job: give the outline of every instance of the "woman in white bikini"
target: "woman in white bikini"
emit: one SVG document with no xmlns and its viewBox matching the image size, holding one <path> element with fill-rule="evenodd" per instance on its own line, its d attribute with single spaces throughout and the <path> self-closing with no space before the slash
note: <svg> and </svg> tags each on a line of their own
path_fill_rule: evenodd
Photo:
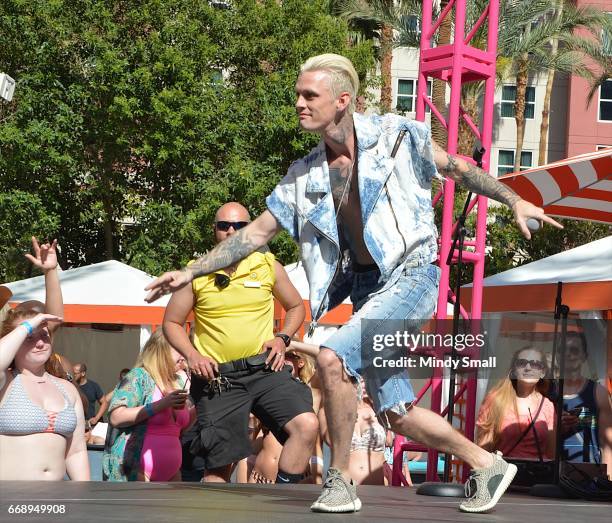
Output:
<svg viewBox="0 0 612 523">
<path fill-rule="evenodd" d="M 90 480 L 90 474 L 85 437 L 85 424 L 82 405 L 77 389 L 67 381 L 49 374 L 46 367 L 52 354 L 52 331 L 62 321 L 58 314 L 41 313 L 22 305 L 8 313 L 0 332 L 0 480 L 62 480 L 67 472 L 71 480 Z M 47 293 L 45 307 L 46 312 L 60 312 L 63 307 L 57 272 L 56 242 L 40 246 L 33 237 L 34 256 L 26 255 L 30 261 L 44 272 Z"/>
<path fill-rule="evenodd" d="M 62 480 L 66 472 L 72 480 L 90 480 L 90 474 L 85 437 L 85 424 L 82 404 L 76 388 L 69 382 L 51 375 L 44 368 L 52 353 L 50 336 L 47 323 L 51 321 L 62 321 L 57 316 L 26 311 L 10 311 L 3 325 L 0 343 L 0 448 L 2 452 L 0 463 L 0 480 Z"/>
</svg>

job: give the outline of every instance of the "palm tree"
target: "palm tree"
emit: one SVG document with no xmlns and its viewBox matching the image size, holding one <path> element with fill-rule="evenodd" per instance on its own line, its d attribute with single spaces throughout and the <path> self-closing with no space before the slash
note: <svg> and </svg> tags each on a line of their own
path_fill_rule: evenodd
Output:
<svg viewBox="0 0 612 523">
<path fill-rule="evenodd" d="M 504 0 L 500 5 L 500 18 L 498 54 L 511 60 L 510 74 L 516 77 L 515 117 L 517 130 L 514 171 L 519 171 L 525 130 L 525 113 L 528 79 L 530 75 L 551 71 L 563 73 L 570 73 L 592 78 L 594 73 L 585 64 L 585 57 L 593 53 L 593 43 L 589 39 L 576 36 L 573 32 L 579 28 L 586 28 L 596 35 L 605 20 L 605 13 L 591 7 L 576 7 L 566 2 L 562 10 L 555 10 L 558 0 Z M 554 54 L 551 45 L 553 39 L 558 42 Z"/>
<path fill-rule="evenodd" d="M 554 18 L 558 21 L 565 20 L 567 30 L 572 32 L 575 27 L 588 28 L 595 37 L 591 45 L 585 40 L 580 40 L 576 46 L 578 52 L 568 55 L 569 60 L 574 59 L 579 64 L 583 62 L 585 55 L 594 60 L 602 73 L 598 79 L 595 73 L 590 80 L 595 90 L 600 84 L 602 76 L 606 79 L 610 74 L 610 58 L 609 51 L 598 45 L 599 40 L 598 27 L 610 34 L 612 24 L 609 16 L 600 10 L 590 7 L 578 9 L 566 0 L 554 0 L 555 8 Z M 551 98 L 555 75 L 555 70 L 548 68 L 545 96 L 543 104 L 540 132 L 538 165 L 544 165 L 547 161 L 549 119 Z M 556 56 L 559 51 L 559 38 L 555 37 L 550 40 L 550 51 L 552 56 Z M 565 46 L 572 46 L 571 41 L 567 41 Z"/>
<path fill-rule="evenodd" d="M 417 28 L 408 23 L 409 17 L 421 15 L 421 2 L 417 0 L 330 0 L 331 13 L 348 21 L 352 27 L 369 36 L 375 36 L 379 42 L 379 53 L 378 60 L 380 64 L 381 76 L 381 92 L 380 107 L 382 112 L 388 112 L 392 110 L 392 73 L 391 75 L 393 48 L 405 44 L 409 41 L 410 46 L 418 46 Z M 402 44 L 398 40 L 397 32 L 403 34 Z"/>
</svg>

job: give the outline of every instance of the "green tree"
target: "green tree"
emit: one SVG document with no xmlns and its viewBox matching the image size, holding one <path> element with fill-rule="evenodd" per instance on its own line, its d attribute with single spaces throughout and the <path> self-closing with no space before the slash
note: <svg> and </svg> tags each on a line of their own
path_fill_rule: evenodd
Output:
<svg viewBox="0 0 612 523">
<path fill-rule="evenodd" d="M 541 259 L 585 244 L 611 235 L 611 226 L 592 222 L 566 219 L 558 219 L 565 229 L 559 229 L 545 225 L 543 230 L 533 234 L 531 240 L 526 240 L 514 225 L 512 212 L 507 208 L 499 206 L 490 208 L 490 223 L 488 227 L 488 233 L 487 244 L 489 248 L 485 270 L 485 275 L 497 274 L 513 267 Z"/>
<path fill-rule="evenodd" d="M 349 46 L 347 24 L 329 15 L 327 1 L 242 0 L 228 3 L 230 9 L 220 9 L 200 0 L 53 0 L 7 0 L 0 4 L 0 31 L 3 36 L 0 57 L 2 69 L 18 80 L 14 102 L 2 109 L 0 129 L 0 195 L 16 189 L 37 197 L 43 210 L 53 219 L 63 247 L 63 265 L 77 266 L 116 257 L 151 273 L 179 266 L 212 246 L 211 224 L 216 207 L 229 200 L 240 200 L 255 215 L 264 210 L 266 197 L 292 161 L 310 150 L 317 138 L 300 132 L 294 112 L 294 85 L 300 65 L 307 57 L 324 52 L 343 53 L 353 61 L 367 89 L 366 73 L 374 63 L 372 46 L 368 41 Z M 285 235 L 272 244 L 282 262 L 296 259 L 295 247 Z"/>
<path fill-rule="evenodd" d="M 381 112 L 386 113 L 392 111 L 392 71 L 393 49 L 399 46 L 418 46 L 418 24 L 413 23 L 421 17 L 421 2 L 417 0 L 332 0 L 330 4 L 332 13 L 342 19 L 348 21 L 353 29 L 360 33 L 366 38 L 377 41 L 377 59 L 380 68 L 381 84 L 381 93 L 379 105 Z"/>
<path fill-rule="evenodd" d="M 576 28 L 588 29 L 594 37 L 590 43 L 589 38 L 579 38 L 575 44 L 570 38 L 560 43 L 577 51 L 566 55 L 570 67 L 575 69 L 587 60 L 591 62 L 591 68 L 585 69 L 584 74 L 590 81 L 591 85 L 596 89 L 601 82 L 600 77 L 603 72 L 607 78 L 610 74 L 610 49 L 604 49 L 600 38 L 602 31 L 610 35 L 612 34 L 612 17 L 599 9 L 589 6 L 578 8 L 566 0 L 553 0 L 555 20 L 566 23 L 563 31 L 573 35 Z M 542 119 L 540 130 L 538 165 L 547 164 L 549 121 L 551 99 L 556 73 L 555 69 L 549 68 L 547 72 L 547 78 L 545 95 L 542 112 Z M 555 36 L 550 41 L 550 54 L 556 57 L 559 53 L 559 38 Z"/>
<path fill-rule="evenodd" d="M 31 245 L 31 236 L 35 236 L 42 240 L 52 240 L 59 227 L 59 217 L 46 209 L 37 195 L 18 190 L 12 190 L 5 193 L 0 193 L 0 281 L 12 281 L 30 274 L 32 265 L 24 258 L 24 252 L 29 252 Z"/>
</svg>

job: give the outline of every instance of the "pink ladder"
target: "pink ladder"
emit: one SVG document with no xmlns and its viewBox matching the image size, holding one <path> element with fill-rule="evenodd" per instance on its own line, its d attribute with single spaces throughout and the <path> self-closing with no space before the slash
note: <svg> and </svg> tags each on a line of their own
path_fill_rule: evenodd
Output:
<svg viewBox="0 0 612 523">
<path fill-rule="evenodd" d="M 436 21 L 433 21 L 433 0 L 423 0 L 423 7 L 419 75 L 417 91 L 416 120 L 425 121 L 425 105 L 429 107 L 433 117 L 437 118 L 448 133 L 447 152 L 456 155 L 460 120 L 464 119 L 485 150 L 481 165 L 486 172 L 489 168 L 492 138 L 499 7 L 499 0 L 492 0 L 468 33 L 466 26 L 466 0 L 451 0 Z M 447 319 L 447 303 L 454 300 L 454 293 L 449 285 L 450 268 L 446 263 L 452 244 L 452 236 L 456 225 L 453 219 L 455 182 L 447 178 L 443 188 L 434 198 L 434 206 L 441 198 L 443 203 L 441 232 L 438 258 L 441 274 L 436 319 Z M 463 262 L 474 264 L 473 293 L 470 312 L 462 310 L 462 315 L 475 319 L 481 318 L 485 253 L 487 198 L 479 196 L 470 203 L 470 210 L 477 206 L 475 239 L 464 243 L 473 249 L 462 253 Z M 427 481 L 437 481 L 438 452 L 396 437 L 392 485 L 404 484 L 401 469 L 403 450 L 428 450 Z M 461 89 L 463 84 L 484 80 L 485 86 L 482 118 L 479 127 L 461 108 Z M 464 435 L 473 441 L 475 420 L 476 380 L 472 378 L 457 386 L 455 398 L 461 398 L 465 393 Z M 427 96 L 427 78 L 438 78 L 450 84 L 450 103 L 447 121 Z M 417 402 L 431 386 L 431 410 L 444 415 L 442 404 L 442 369 L 437 369 L 417 396 Z M 433 37 L 444 19 L 451 14 L 454 6 L 454 40 L 451 44 L 436 47 L 432 46 Z M 480 49 L 469 45 L 476 32 L 486 22 L 488 26 L 486 50 Z M 466 480 L 469 473 L 468 466 L 463 466 L 462 481 Z M 465 160 L 475 163 L 470 157 Z M 453 261 L 458 257 L 455 251 Z"/>
</svg>

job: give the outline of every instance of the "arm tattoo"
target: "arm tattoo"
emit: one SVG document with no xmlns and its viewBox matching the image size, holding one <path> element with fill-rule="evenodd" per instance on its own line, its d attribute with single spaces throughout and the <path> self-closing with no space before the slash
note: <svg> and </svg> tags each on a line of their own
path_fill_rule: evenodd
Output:
<svg viewBox="0 0 612 523">
<path fill-rule="evenodd" d="M 507 205 L 510 209 L 515 203 L 521 199 L 514 191 L 481 169 L 471 164 L 468 164 L 467 171 L 459 173 L 461 183 L 468 189 L 473 192 L 496 200 Z"/>
<path fill-rule="evenodd" d="M 433 142 L 433 148 L 438 153 L 442 153 L 446 155 L 446 163 L 442 166 L 436 165 L 441 173 L 448 176 L 465 187 L 472 192 L 494 199 L 511 207 L 521 198 L 511 189 L 481 169 L 457 157 L 446 152 L 437 144 Z M 464 164 L 464 170 L 461 169 L 461 164 Z"/>
<path fill-rule="evenodd" d="M 224 268 L 234 264 L 243 259 L 257 249 L 259 245 L 249 238 L 245 229 L 242 229 L 219 244 L 215 248 L 192 264 L 182 270 L 192 272 L 194 278 L 202 276 Z"/>
<path fill-rule="evenodd" d="M 444 166 L 440 168 L 440 171 L 444 174 L 449 175 L 457 170 L 457 163 L 454 157 L 446 152 L 447 159 L 447 163 Z"/>
</svg>

